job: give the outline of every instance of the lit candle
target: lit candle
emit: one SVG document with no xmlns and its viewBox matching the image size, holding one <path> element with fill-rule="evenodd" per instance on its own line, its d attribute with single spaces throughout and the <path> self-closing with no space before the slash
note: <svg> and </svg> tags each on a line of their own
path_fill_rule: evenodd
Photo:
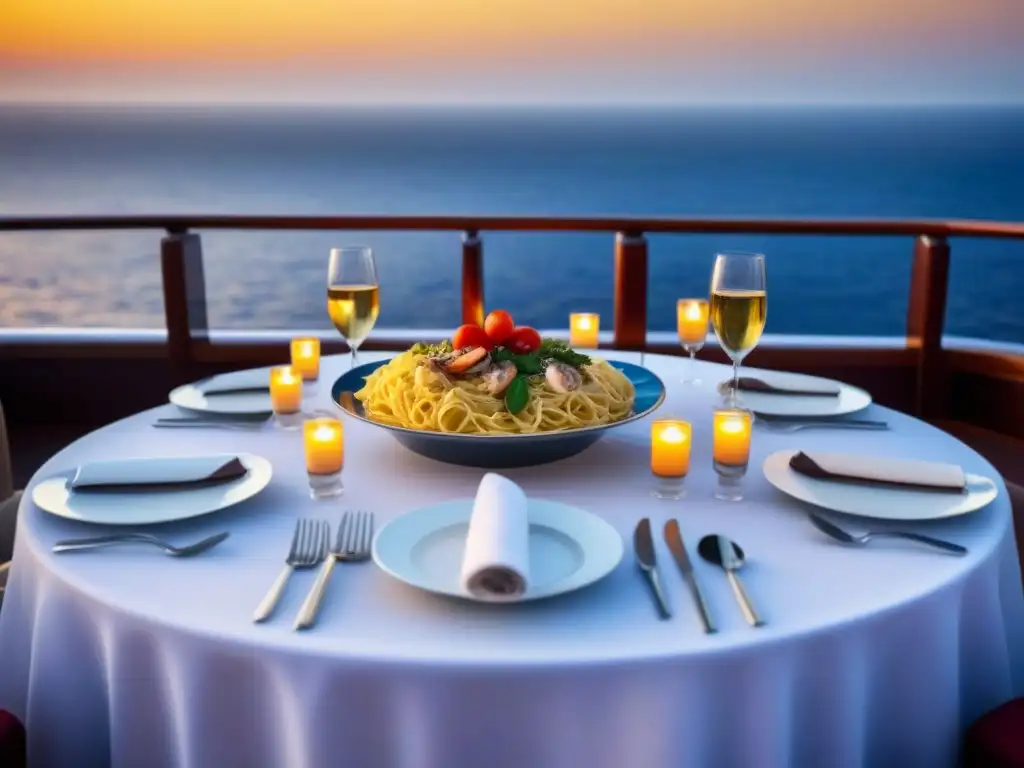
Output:
<svg viewBox="0 0 1024 768">
<path fill-rule="evenodd" d="M 709 305 L 706 299 L 680 299 L 677 303 L 677 323 L 679 339 L 684 346 L 697 345 L 702 346 L 706 339 L 708 331 Z"/>
<path fill-rule="evenodd" d="M 749 461 L 752 421 L 752 417 L 749 412 L 737 410 L 715 410 L 714 416 L 713 458 L 716 463 L 732 467 L 745 466 Z"/>
<path fill-rule="evenodd" d="M 599 337 L 599 315 L 595 313 L 571 313 L 570 318 L 570 345 L 579 348 L 597 348 Z"/>
<path fill-rule="evenodd" d="M 270 394 L 273 411 L 278 414 L 294 414 L 300 410 L 302 395 L 302 378 L 289 366 L 273 367 L 270 372 Z"/>
<path fill-rule="evenodd" d="M 653 474 L 660 477 L 679 478 L 683 477 L 688 473 L 690 461 L 692 430 L 690 423 L 678 420 L 654 420 L 651 429 L 651 469 Z"/>
<path fill-rule="evenodd" d="M 341 471 L 343 464 L 343 426 L 340 420 L 330 418 L 317 418 L 304 422 L 304 440 L 306 467 L 308 473 L 320 475 L 337 473 Z"/>
<path fill-rule="evenodd" d="M 296 338 L 291 341 L 291 367 L 304 381 L 314 381 L 318 379 L 320 363 L 320 340 L 316 338 Z"/>
</svg>

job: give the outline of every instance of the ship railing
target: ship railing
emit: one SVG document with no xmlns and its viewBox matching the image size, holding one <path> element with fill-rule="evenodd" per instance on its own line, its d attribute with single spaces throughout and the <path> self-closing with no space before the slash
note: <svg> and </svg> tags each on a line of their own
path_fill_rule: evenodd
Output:
<svg viewBox="0 0 1024 768">
<path fill-rule="evenodd" d="M 648 331 L 648 234 L 808 235 L 850 237 L 894 236 L 910 238 L 911 273 L 905 335 L 896 339 L 767 335 L 758 349 L 758 366 L 827 372 L 845 369 L 898 367 L 911 369 L 909 401 L 915 414 L 931 419 L 945 417 L 956 394 L 955 373 L 978 374 L 1019 383 L 1024 380 L 1024 356 L 1018 346 L 944 338 L 950 262 L 949 238 L 1024 239 L 1024 223 L 971 220 L 838 220 L 593 217 L 156 215 L 123 216 L 25 216 L 0 218 L 0 232 L 162 230 L 160 253 L 165 328 L 139 331 L 79 329 L 4 329 L 0 334 L 0 358 L 107 355 L 115 351 L 124 356 L 167 357 L 179 376 L 189 376 L 199 366 L 272 363 L 280 360 L 281 342 L 297 332 L 252 331 L 215 331 L 209 327 L 200 231 L 224 230 L 323 231 L 445 231 L 461 233 L 461 321 L 481 323 L 484 317 L 484 232 L 600 232 L 614 236 L 613 323 L 602 339 L 602 346 L 624 350 L 679 353 L 674 335 Z M 376 330 L 364 348 L 400 349 L 435 332 Z M 325 352 L 346 351 L 343 341 L 324 334 Z M 723 361 L 725 356 L 712 344 L 702 356 Z M 1018 431 L 1024 432 L 1024 412 L 1013 415 Z"/>
</svg>

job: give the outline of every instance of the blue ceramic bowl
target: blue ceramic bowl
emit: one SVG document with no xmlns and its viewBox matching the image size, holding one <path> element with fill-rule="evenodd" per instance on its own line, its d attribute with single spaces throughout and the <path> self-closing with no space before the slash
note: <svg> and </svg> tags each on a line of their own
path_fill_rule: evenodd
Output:
<svg viewBox="0 0 1024 768">
<path fill-rule="evenodd" d="M 665 385 L 655 374 L 643 367 L 619 361 L 608 361 L 627 376 L 635 388 L 634 413 L 624 419 L 610 424 L 535 434 L 485 435 L 446 433 L 397 427 L 375 421 L 367 416 L 361 402 L 353 394 L 363 387 L 365 378 L 376 369 L 390 361 L 385 360 L 357 366 L 338 378 L 332 387 L 332 398 L 337 406 L 353 417 L 387 430 L 403 445 L 413 452 L 441 462 L 492 469 L 520 467 L 542 464 L 573 456 L 595 443 L 605 431 L 642 418 L 657 409 L 665 399 Z"/>
</svg>

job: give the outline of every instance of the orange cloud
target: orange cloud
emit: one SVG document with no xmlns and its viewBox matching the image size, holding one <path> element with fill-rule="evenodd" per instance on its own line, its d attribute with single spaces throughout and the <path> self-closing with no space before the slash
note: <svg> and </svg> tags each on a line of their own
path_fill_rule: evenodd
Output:
<svg viewBox="0 0 1024 768">
<path fill-rule="evenodd" d="M 650 48 L 733 46 L 737 56 L 756 55 L 748 46 L 813 47 L 819 40 L 870 40 L 886 37 L 915 36 L 966 27 L 979 19 L 979 8 L 1003 0 L 903 0 L 771 0 L 587 0 L 580 2 L 541 0 L 5 0 L 0 35 L 0 59 L 28 61 L 160 62 L 314 60 L 344 62 L 379 59 L 410 60 L 427 55 L 444 59 L 530 56 L 539 53 L 561 57 L 634 47 L 639 57 L 649 55 Z"/>
</svg>

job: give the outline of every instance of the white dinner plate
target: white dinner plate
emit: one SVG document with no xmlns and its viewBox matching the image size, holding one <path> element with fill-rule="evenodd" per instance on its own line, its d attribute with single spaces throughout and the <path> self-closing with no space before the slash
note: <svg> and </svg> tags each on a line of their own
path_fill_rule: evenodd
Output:
<svg viewBox="0 0 1024 768">
<path fill-rule="evenodd" d="M 236 457 L 248 470 L 245 476 L 233 481 L 214 486 L 172 491 L 71 493 L 67 486 L 73 471 L 44 480 L 35 486 L 32 493 L 32 501 L 43 510 L 58 516 L 83 522 L 113 525 L 146 525 L 185 519 L 218 511 L 250 498 L 267 486 L 272 476 L 272 464 L 265 458 L 249 454 L 232 454 L 223 456 L 225 460 Z"/>
<path fill-rule="evenodd" d="M 864 390 L 833 380 L 800 374 L 742 367 L 740 371 L 740 376 L 748 376 L 760 379 L 771 385 L 783 387 L 818 386 L 825 384 L 837 385 L 840 389 L 839 396 L 806 396 L 773 394 L 756 392 L 740 392 L 737 399 L 741 406 L 758 414 L 769 416 L 824 417 L 847 415 L 863 410 L 872 404 L 872 396 Z"/>
<path fill-rule="evenodd" d="M 269 391 L 269 369 L 257 369 L 233 372 L 178 387 L 170 392 L 169 401 L 176 406 L 193 411 L 224 415 L 265 413 L 269 415 L 272 409 Z M 204 394 L 204 388 L 241 387 L 264 387 L 268 387 L 266 392 L 246 393 L 208 396 Z"/>
<path fill-rule="evenodd" d="M 968 491 L 961 493 L 933 492 L 911 489 L 879 487 L 811 478 L 796 472 L 788 464 L 798 450 L 782 450 L 768 456 L 763 465 L 764 475 L 771 484 L 783 492 L 802 501 L 837 512 L 878 519 L 907 521 L 946 518 L 966 514 L 982 508 L 995 499 L 999 492 L 993 479 L 966 473 Z"/>
<path fill-rule="evenodd" d="M 623 542 L 618 532 L 603 519 L 583 510 L 548 500 L 528 499 L 530 572 L 528 589 L 519 602 L 550 597 L 579 589 L 600 580 L 616 568 L 623 556 Z M 478 601 L 462 589 L 460 575 L 468 527 L 474 499 L 462 499 L 416 509 L 393 520 L 378 531 L 373 542 L 373 559 L 381 569 L 407 584 L 430 592 Z"/>
</svg>

